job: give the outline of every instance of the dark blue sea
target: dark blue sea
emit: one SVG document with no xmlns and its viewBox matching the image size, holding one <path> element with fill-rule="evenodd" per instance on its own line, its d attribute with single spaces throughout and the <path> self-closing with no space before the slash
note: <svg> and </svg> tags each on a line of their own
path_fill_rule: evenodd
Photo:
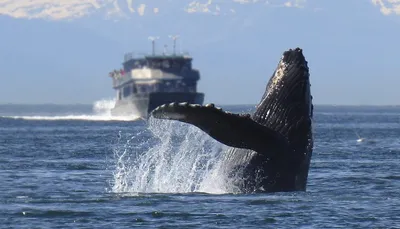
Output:
<svg viewBox="0 0 400 229">
<path fill-rule="evenodd" d="M 0 228 L 205 228 L 400 228 L 400 107 L 374 107 L 316 106 L 314 123 L 315 145 L 306 192 L 298 192 L 263 194 L 240 194 L 225 181 L 225 177 L 218 171 L 220 158 L 226 148 L 194 127 L 177 122 L 153 120 L 147 122 L 130 117 L 114 118 L 107 113 L 107 108 L 97 104 L 95 109 L 90 105 L 0 105 Z M 227 110 L 237 112 L 249 112 L 254 106 L 221 106 Z"/>
</svg>

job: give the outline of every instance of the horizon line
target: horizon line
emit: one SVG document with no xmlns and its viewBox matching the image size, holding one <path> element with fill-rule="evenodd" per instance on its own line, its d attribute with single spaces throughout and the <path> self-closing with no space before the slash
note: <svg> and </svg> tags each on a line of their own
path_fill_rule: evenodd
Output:
<svg viewBox="0 0 400 229">
<path fill-rule="evenodd" d="M 92 103 L 0 103 L 0 106 L 28 106 L 41 106 L 45 105 L 62 106 L 92 106 L 94 102 Z M 361 106 L 366 107 L 370 106 L 377 107 L 387 107 L 392 106 L 390 107 L 400 106 L 400 104 L 324 104 L 320 103 L 322 104 L 312 104 L 315 106 L 340 106 L 344 107 L 355 106 Z M 258 104 L 220 104 L 214 103 L 215 105 L 222 106 L 255 106 Z M 204 105 L 206 104 L 208 103 L 204 103 Z"/>
</svg>

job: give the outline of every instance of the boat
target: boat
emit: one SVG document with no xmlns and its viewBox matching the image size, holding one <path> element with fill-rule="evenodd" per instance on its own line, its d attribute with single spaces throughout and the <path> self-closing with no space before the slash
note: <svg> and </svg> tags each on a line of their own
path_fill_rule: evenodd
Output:
<svg viewBox="0 0 400 229">
<path fill-rule="evenodd" d="M 116 101 L 114 106 L 111 111 L 111 115 L 116 116 L 139 116 L 140 118 L 147 119 L 152 110 L 161 105 L 176 102 L 180 103 L 184 102 L 198 104 L 203 104 L 204 98 L 204 93 L 197 92 L 197 84 L 200 79 L 200 71 L 191 67 L 193 59 L 188 53 L 176 53 L 176 35 L 173 40 L 173 52 L 168 55 L 165 44 L 163 53 L 156 55 L 155 48 L 155 42 L 156 38 L 149 37 L 152 41 L 152 53 L 147 55 L 128 53 L 124 55 L 123 69 L 111 71 L 108 75 L 112 78 L 113 88 L 116 92 Z"/>
</svg>

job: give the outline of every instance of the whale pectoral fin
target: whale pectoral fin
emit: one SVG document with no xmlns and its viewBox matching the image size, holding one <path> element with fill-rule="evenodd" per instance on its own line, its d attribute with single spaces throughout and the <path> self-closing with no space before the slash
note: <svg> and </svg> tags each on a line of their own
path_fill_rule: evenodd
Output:
<svg viewBox="0 0 400 229">
<path fill-rule="evenodd" d="M 250 118 L 250 115 L 242 115 L 225 112 L 211 104 L 204 106 L 182 103 L 172 103 L 157 107 L 152 113 L 152 117 L 159 119 L 175 120 L 195 125 L 216 140 L 224 144 L 232 147 L 250 149 L 262 154 L 271 155 L 278 151 L 287 150 L 288 145 L 286 139 L 277 132 L 257 123 Z"/>
</svg>

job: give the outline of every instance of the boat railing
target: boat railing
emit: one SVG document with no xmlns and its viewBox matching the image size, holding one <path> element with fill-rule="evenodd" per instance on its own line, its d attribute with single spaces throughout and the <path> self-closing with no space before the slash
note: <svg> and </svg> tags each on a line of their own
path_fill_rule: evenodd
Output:
<svg viewBox="0 0 400 229">
<path fill-rule="evenodd" d="M 186 51 L 185 52 L 173 53 L 166 52 L 158 53 L 142 53 L 130 52 L 125 54 L 124 57 L 124 62 L 126 62 L 133 59 L 138 59 L 142 58 L 155 56 L 158 57 L 166 56 L 167 57 L 173 57 L 177 56 L 190 57 L 190 53 Z"/>
<path fill-rule="evenodd" d="M 128 72 L 123 74 L 119 73 L 116 73 L 112 78 L 113 82 L 113 86 L 114 88 L 122 85 L 129 81 L 134 80 L 139 80 L 143 81 L 152 80 L 166 80 L 170 79 L 175 80 L 183 78 L 181 76 L 177 76 L 174 74 L 163 72 L 159 70 L 151 70 L 148 72 L 139 72 L 141 71 L 134 72 L 136 71 Z"/>
<path fill-rule="evenodd" d="M 114 88 L 124 83 L 125 80 L 126 82 L 126 80 L 122 78 L 116 78 L 118 77 L 114 78 L 113 79 L 113 86 Z"/>
<path fill-rule="evenodd" d="M 124 61 L 126 62 L 132 59 L 146 58 L 144 57 L 148 54 L 144 53 L 140 53 L 131 52 L 127 53 L 124 56 Z"/>
</svg>

